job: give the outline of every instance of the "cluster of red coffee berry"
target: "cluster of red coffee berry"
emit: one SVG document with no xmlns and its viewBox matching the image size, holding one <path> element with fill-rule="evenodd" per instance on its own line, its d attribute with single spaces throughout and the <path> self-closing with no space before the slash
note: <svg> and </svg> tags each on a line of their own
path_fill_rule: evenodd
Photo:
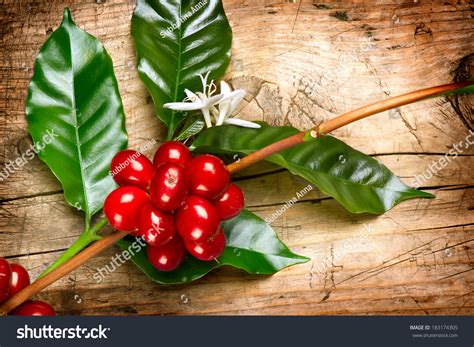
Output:
<svg viewBox="0 0 474 347">
<path fill-rule="evenodd" d="M 180 142 L 170 141 L 160 146 L 154 155 L 153 164 L 145 155 L 133 150 L 125 150 L 118 153 L 113 159 L 111 165 L 111 174 L 120 187 L 109 194 L 104 203 L 104 212 L 110 224 L 116 229 L 131 232 L 132 236 L 142 237 L 147 244 L 147 257 L 151 264 L 160 271 L 171 271 L 180 266 L 186 255 L 186 251 L 196 258 L 205 261 L 210 261 L 219 257 L 225 248 L 226 240 L 220 225 L 221 221 L 233 218 L 241 212 L 244 206 L 244 196 L 240 189 L 230 182 L 229 172 L 224 164 L 218 157 L 206 154 L 197 156 L 193 158 L 188 148 Z"/>
<path fill-rule="evenodd" d="M 5 259 L 0 257 L 0 303 L 7 300 L 26 287 L 30 284 L 30 279 L 28 273 L 24 267 L 18 264 L 13 263 L 11 264 Z M 55 311 L 51 306 L 45 302 L 37 300 L 28 300 L 9 313 L 12 315 L 23 316 L 55 316 Z"/>
</svg>

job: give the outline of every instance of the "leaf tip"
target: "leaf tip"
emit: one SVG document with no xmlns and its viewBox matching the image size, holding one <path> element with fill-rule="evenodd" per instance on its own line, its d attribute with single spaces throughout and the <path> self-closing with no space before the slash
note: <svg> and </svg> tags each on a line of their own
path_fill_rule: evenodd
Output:
<svg viewBox="0 0 474 347">
<path fill-rule="evenodd" d="M 297 264 L 302 264 L 306 263 L 312 259 L 309 257 L 304 256 L 300 255 L 297 254 L 298 258 L 298 260 Z"/>
<path fill-rule="evenodd" d="M 413 195 L 412 197 L 415 198 L 436 198 L 436 196 L 435 195 L 422 190 L 419 190 L 415 188 L 410 187 L 411 190 Z"/>
<path fill-rule="evenodd" d="M 421 194 L 422 192 L 422 197 L 424 198 L 428 198 L 432 199 L 437 197 L 433 194 L 423 191 L 419 191 Z"/>
<path fill-rule="evenodd" d="M 67 6 L 64 10 L 63 15 L 63 23 L 74 23 L 72 17 L 70 9 Z"/>
</svg>

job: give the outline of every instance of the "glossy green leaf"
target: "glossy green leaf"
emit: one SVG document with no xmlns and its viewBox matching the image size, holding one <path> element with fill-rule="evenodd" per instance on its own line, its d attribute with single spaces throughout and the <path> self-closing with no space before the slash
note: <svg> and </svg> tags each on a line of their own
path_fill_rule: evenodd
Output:
<svg viewBox="0 0 474 347">
<path fill-rule="evenodd" d="M 201 132 L 204 127 L 205 123 L 200 119 L 195 119 L 189 118 L 188 120 L 179 134 L 174 140 L 183 141 Z"/>
<path fill-rule="evenodd" d="M 102 45 L 97 39 L 77 27 L 73 21 L 70 12 L 66 8 L 61 26 L 52 33 L 39 52 L 34 67 L 35 71 L 29 86 L 26 104 L 26 113 L 28 128 L 37 148 L 42 148 L 38 156 L 46 163 L 63 186 L 65 198 L 70 204 L 86 213 L 87 225 L 92 215 L 101 209 L 105 198 L 116 185 L 109 174 L 109 167 L 112 157 L 127 145 L 127 136 L 125 128 L 125 118 L 111 59 Z M 48 134 L 52 134 L 51 141 L 47 140 Z"/>
<path fill-rule="evenodd" d="M 272 155 L 267 160 L 286 168 L 291 172 L 302 177 L 319 188 L 323 192 L 333 197 L 352 213 L 359 213 L 366 212 L 376 214 L 382 214 L 403 200 L 420 197 L 433 197 L 432 195 L 409 187 L 401 182 L 389 169 L 373 158 L 362 153 L 352 148 L 336 138 L 327 135 Z M 191 147 L 200 151 L 215 153 L 238 153 L 246 155 L 279 140 L 295 134 L 299 131 L 291 127 L 272 127 L 264 123 L 259 123 L 263 126 L 259 129 L 243 128 L 229 125 L 210 128 L 200 134 Z"/>
<path fill-rule="evenodd" d="M 185 97 L 184 88 L 194 91 L 202 91 L 202 85 L 198 74 L 205 74 L 210 71 L 210 79 L 217 79 L 223 76 L 230 61 L 232 33 L 220 0 L 209 0 L 205 1 L 195 0 L 138 0 L 132 19 L 132 35 L 137 53 L 139 75 L 151 94 L 158 117 L 168 126 L 168 139 L 172 138 L 175 131 L 186 114 L 163 108 L 163 104 L 170 102 L 182 101 Z"/>
<path fill-rule="evenodd" d="M 133 253 L 132 260 L 151 280 L 163 284 L 175 284 L 186 283 L 201 278 L 212 270 L 226 265 L 245 270 L 251 274 L 273 274 L 286 267 L 297 264 L 307 262 L 308 258 L 294 254 L 278 239 L 273 229 L 260 218 L 245 209 L 240 215 L 231 220 L 222 223 L 222 227 L 226 236 L 227 245 L 221 257 L 216 261 L 206 262 L 187 256 L 186 260 L 179 268 L 171 272 L 161 272 L 157 270 L 148 262 L 145 248 L 138 247 L 140 244 L 131 237 L 117 242 L 122 249 Z"/>
</svg>

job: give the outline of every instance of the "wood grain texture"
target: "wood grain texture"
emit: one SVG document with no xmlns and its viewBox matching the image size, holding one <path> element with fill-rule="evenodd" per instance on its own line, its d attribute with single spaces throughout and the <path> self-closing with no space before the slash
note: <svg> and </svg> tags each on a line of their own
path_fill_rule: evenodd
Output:
<svg viewBox="0 0 474 347">
<path fill-rule="evenodd" d="M 38 295 L 52 304 L 60 314 L 277 314 L 361 314 L 474 314 L 473 275 L 474 217 L 474 146 L 470 146 L 421 184 L 437 199 L 406 201 L 382 216 L 351 215 L 331 199 L 315 189 L 272 223 L 278 234 L 295 252 L 311 257 L 311 262 L 287 269 L 273 276 L 250 276 L 238 270 L 223 268 L 192 284 L 176 286 L 158 286 L 151 282 L 132 264 L 126 263 L 98 284 L 92 277 L 97 269 L 108 264 L 118 247 L 109 250 Z M 232 62 L 226 77 L 236 87 L 244 88 L 249 92 L 239 112 L 242 118 L 263 120 L 276 125 L 288 124 L 303 129 L 361 105 L 411 90 L 449 82 L 474 73 L 473 6 L 467 1 L 318 1 L 229 0 L 224 3 L 234 34 Z M 0 9 L 0 147 L 0 167 L 24 154 L 30 143 L 24 115 L 24 103 L 35 56 L 47 36 L 59 25 L 64 7 L 70 6 L 76 23 L 102 41 L 112 57 L 124 104 L 131 147 L 138 148 L 152 139 L 163 140 L 166 131 L 153 114 L 153 105 L 135 70 L 135 55 L 130 35 L 130 19 L 134 4 L 133 0 L 79 1 L 22 1 L 4 0 Z M 334 134 L 354 147 L 377 158 L 408 183 L 444 157 L 454 144 L 465 140 L 473 126 L 474 102 L 471 95 L 430 100 L 378 115 L 338 130 Z M 0 183 L 0 254 L 26 266 L 33 278 L 75 240 L 82 228 L 81 213 L 65 203 L 60 186 L 44 164 L 35 158 Z M 263 163 L 239 173 L 235 179 L 245 192 L 249 208 L 264 218 L 270 216 L 307 184 L 273 165 Z"/>
</svg>

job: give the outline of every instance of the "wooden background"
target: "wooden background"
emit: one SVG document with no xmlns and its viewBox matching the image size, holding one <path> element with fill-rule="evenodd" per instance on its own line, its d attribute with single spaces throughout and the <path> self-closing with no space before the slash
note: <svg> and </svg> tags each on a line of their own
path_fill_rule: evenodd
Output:
<svg viewBox="0 0 474 347">
<path fill-rule="evenodd" d="M 435 200 L 413 200 L 403 203 L 383 216 L 351 215 L 332 199 L 315 190 L 306 196 L 272 224 L 280 237 L 296 252 L 312 258 L 310 262 L 287 269 L 271 277 L 251 276 L 234 269 L 220 269 L 191 285 L 160 286 L 150 282 L 132 263 L 125 264 L 98 285 L 92 277 L 96 268 L 106 265 L 119 248 L 114 247 L 44 291 L 38 296 L 50 302 L 60 314 L 166 315 L 173 314 L 357 314 L 474 315 L 473 277 L 474 201 L 474 146 L 470 146 L 423 185 L 424 189 L 437 195 Z M 232 63 L 226 77 L 236 87 L 245 88 L 249 93 L 240 115 L 248 119 L 261 119 L 276 125 L 289 124 L 302 129 L 361 105 L 411 90 L 449 82 L 464 73 L 472 75 L 474 44 L 474 5 L 468 1 L 297 1 L 229 0 L 224 3 L 234 34 Z M 131 147 L 136 148 L 152 139 L 163 140 L 164 130 L 153 114 L 151 99 L 138 78 L 129 26 L 134 4 L 133 0 L 31 1 L 2 0 L 0 8 L 0 101 L 1 165 L 22 155 L 30 144 L 24 114 L 24 103 L 35 56 L 44 40 L 60 23 L 64 6 L 70 6 L 77 24 L 100 39 L 112 56 L 125 108 Z M 464 140 L 473 126 L 473 98 L 465 96 L 456 98 L 439 98 L 381 114 L 338 130 L 335 135 L 356 148 L 377 158 L 408 183 L 417 175 L 425 173 L 431 162 L 441 159 L 453 144 Z M 34 278 L 79 236 L 82 225 L 81 213 L 65 203 L 60 186 L 44 164 L 36 158 L 0 184 L 0 255 L 25 265 Z M 268 165 L 259 165 L 239 174 L 238 183 L 245 191 L 249 208 L 263 217 L 270 216 L 306 184 L 288 173 Z M 367 237 L 361 236 L 364 225 L 372 231 Z"/>
</svg>

